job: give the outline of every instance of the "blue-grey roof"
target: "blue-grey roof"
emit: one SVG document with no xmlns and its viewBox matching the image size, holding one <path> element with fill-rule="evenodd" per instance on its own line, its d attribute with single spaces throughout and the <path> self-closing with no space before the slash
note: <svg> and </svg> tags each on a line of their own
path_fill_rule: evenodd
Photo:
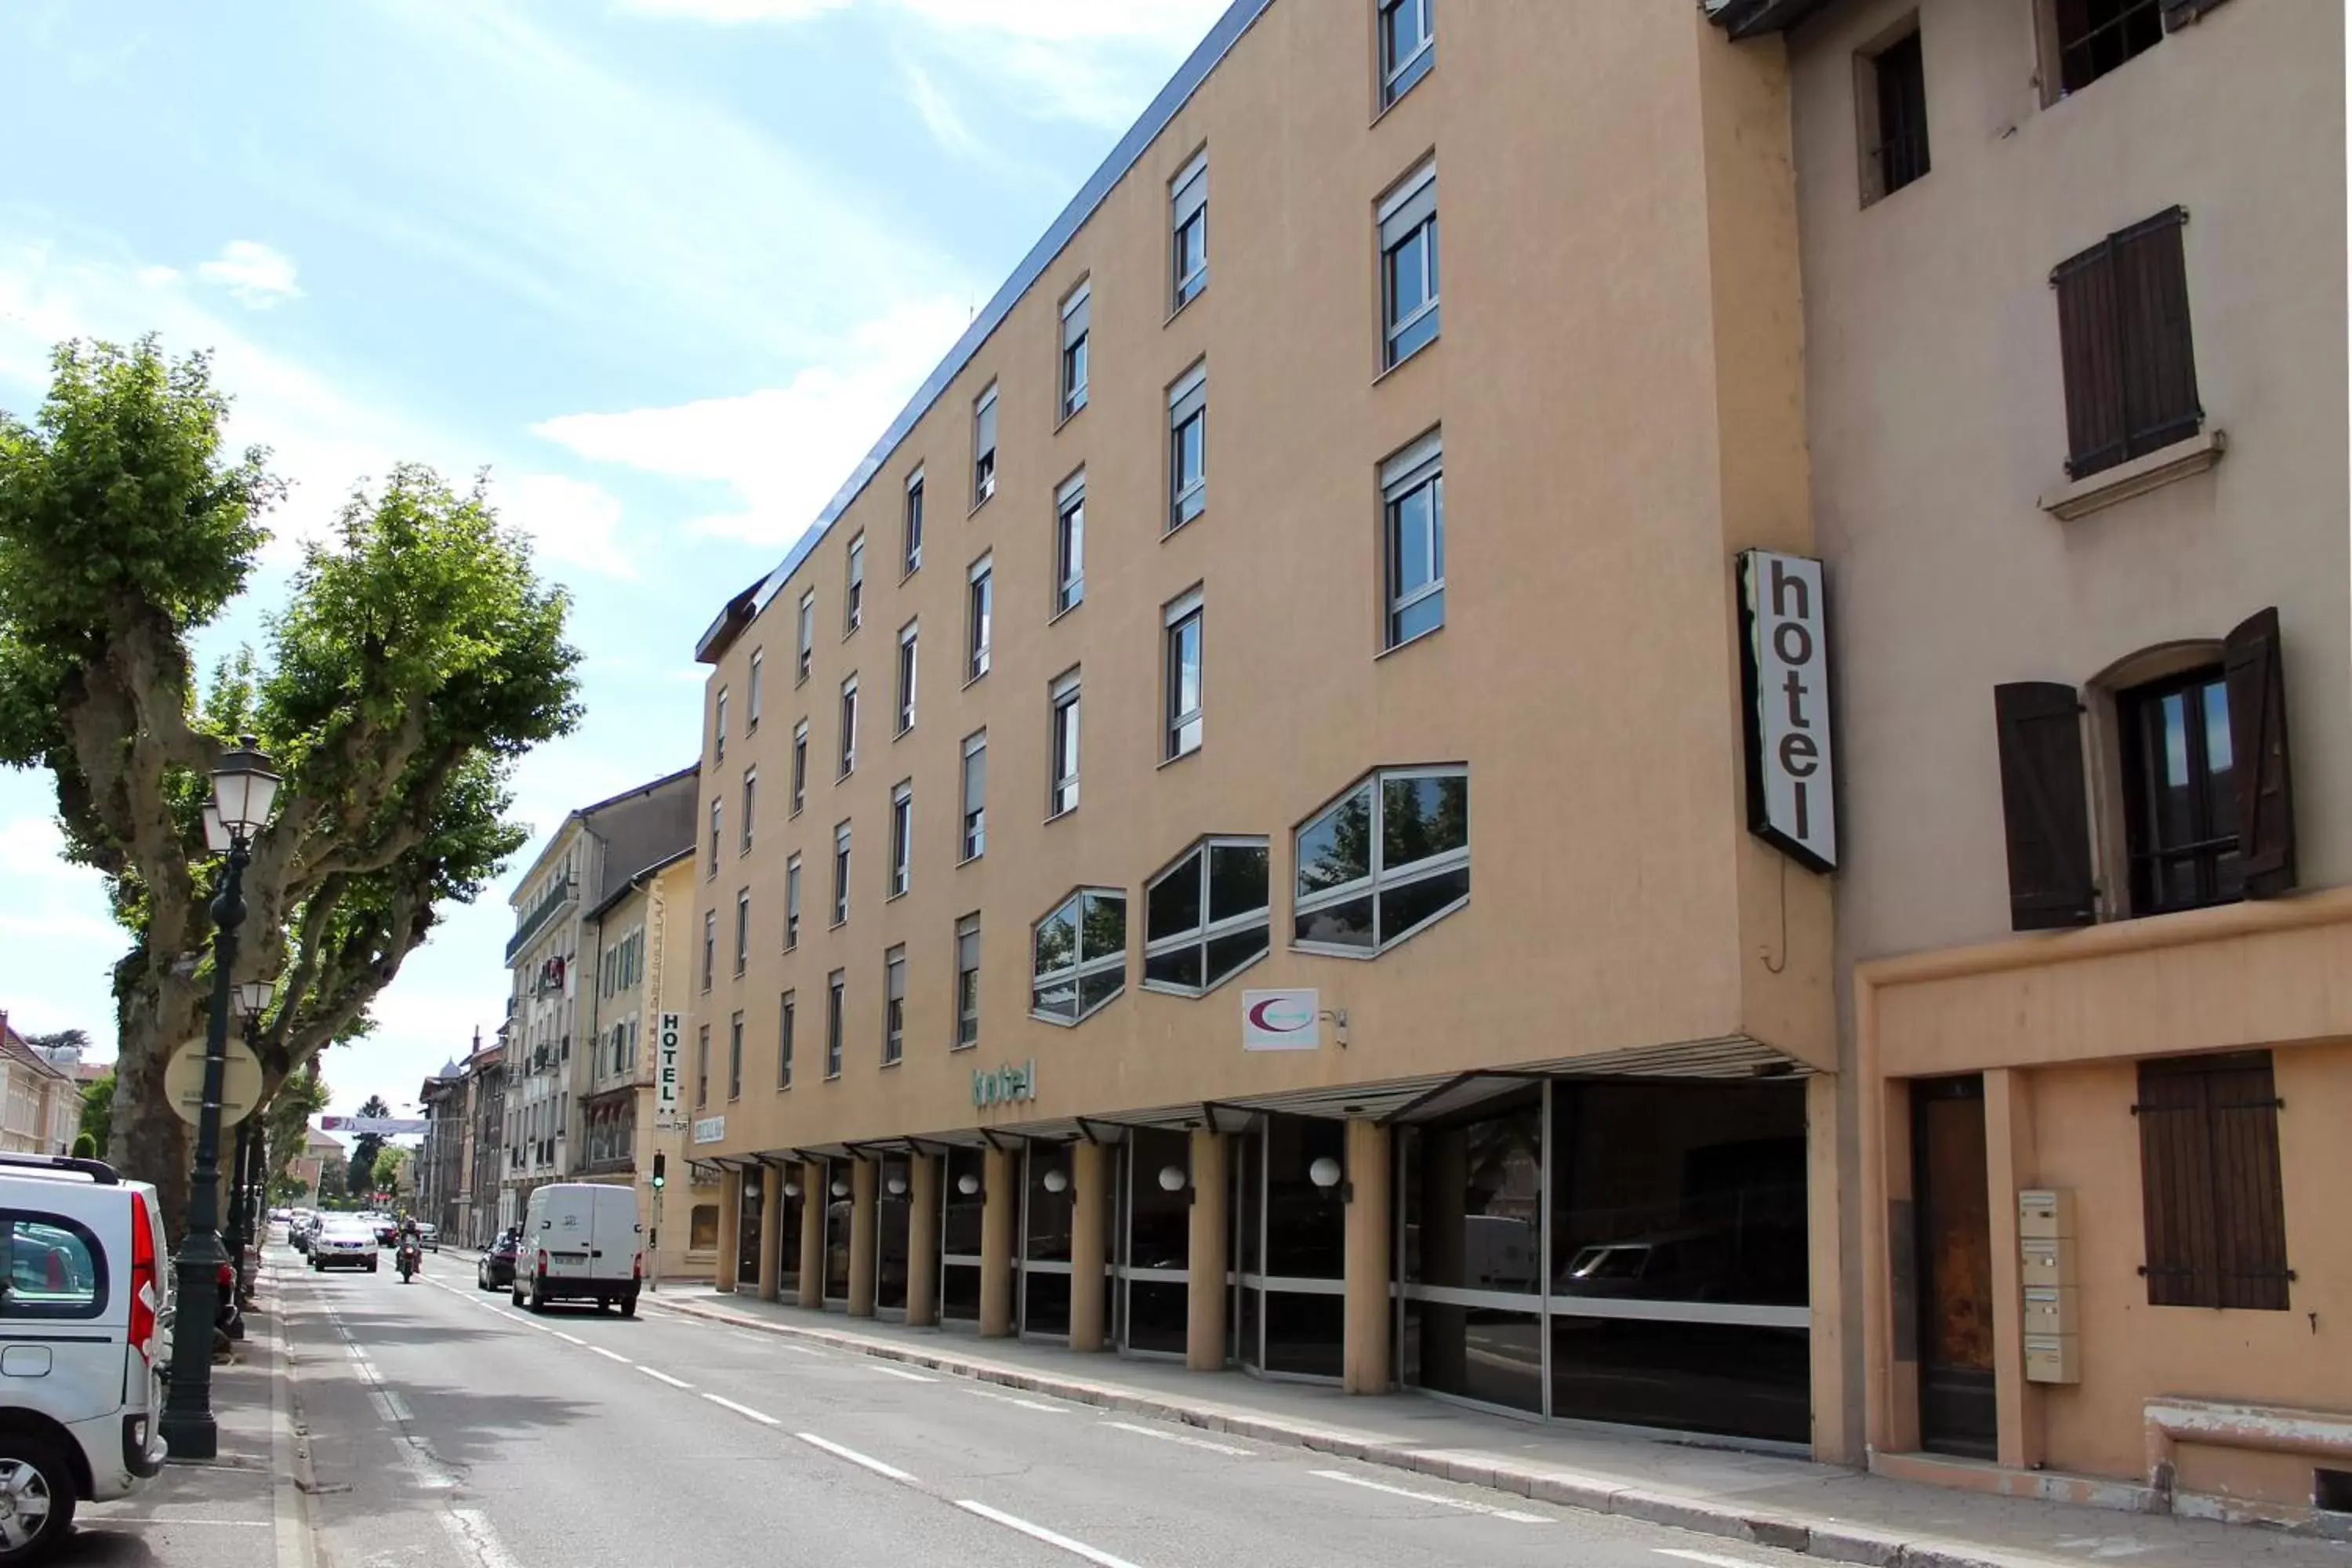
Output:
<svg viewBox="0 0 2352 1568">
<path fill-rule="evenodd" d="M 1234 0 L 987 303 L 783 559 L 756 589 L 752 614 L 766 605 L 889 458 L 898 447 L 1033 286 L 1234 44 L 1274 0 Z M 714 662 L 750 616 L 732 610 L 740 597 L 713 621 L 698 643 L 697 655 L 702 662 Z"/>
</svg>

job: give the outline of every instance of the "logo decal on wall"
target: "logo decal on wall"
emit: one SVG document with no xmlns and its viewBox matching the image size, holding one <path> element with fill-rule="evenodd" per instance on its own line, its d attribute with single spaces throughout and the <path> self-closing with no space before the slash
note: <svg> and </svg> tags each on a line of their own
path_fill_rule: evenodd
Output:
<svg viewBox="0 0 2352 1568">
<path fill-rule="evenodd" d="M 1243 993 L 1243 1045 L 1246 1051 L 1318 1050 L 1321 1043 L 1319 994 L 1316 989 L 1283 989 L 1247 990 Z"/>
</svg>

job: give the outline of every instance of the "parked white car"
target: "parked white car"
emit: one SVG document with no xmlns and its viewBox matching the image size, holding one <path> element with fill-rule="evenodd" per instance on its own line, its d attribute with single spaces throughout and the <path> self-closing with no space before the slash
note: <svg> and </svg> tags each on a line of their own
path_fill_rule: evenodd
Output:
<svg viewBox="0 0 2352 1568">
<path fill-rule="evenodd" d="M 643 1275 L 642 1227 L 638 1220 L 635 1192 L 632 1186 L 561 1182 L 542 1186 L 531 1192 L 515 1263 L 512 1301 L 538 1312 L 552 1300 L 594 1300 L 601 1310 L 618 1304 L 624 1316 L 635 1315 Z"/>
<path fill-rule="evenodd" d="M 5 1278 L 0 1280 L 0 1566 L 16 1568 L 44 1556 L 68 1535 L 78 1502 L 127 1497 L 161 1470 L 166 1449 L 158 1428 L 172 1322 L 171 1287 L 160 1205 L 152 1185 L 121 1180 L 111 1167 L 93 1159 L 0 1154 L 0 1241 L 5 1245 Z"/>
</svg>

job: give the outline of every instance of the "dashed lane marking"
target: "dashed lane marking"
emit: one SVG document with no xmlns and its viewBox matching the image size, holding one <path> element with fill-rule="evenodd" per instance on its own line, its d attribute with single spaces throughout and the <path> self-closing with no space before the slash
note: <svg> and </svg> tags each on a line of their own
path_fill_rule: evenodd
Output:
<svg viewBox="0 0 2352 1568">
<path fill-rule="evenodd" d="M 1473 1500 L 1396 1487 L 1335 1470 L 1317 1470 L 1309 1473 L 1316 1477 L 1400 1497 L 1522 1523 L 1541 1524 L 1553 1522 L 1549 1516 L 1512 1510 Z M 1743 1563 L 1739 1568 L 1752 1568 Z"/>
<path fill-rule="evenodd" d="M 957 1508 L 1106 1568 L 1134 1568 L 1133 1563 L 1026 1521 L 971 1500 L 956 1501 Z"/>
<path fill-rule="evenodd" d="M 1752 1561 L 1713 1552 L 1675 1548 L 1653 1548 L 1657 1554 L 1706 1565 L 1710 1568 L 1761 1568 Z"/>
<path fill-rule="evenodd" d="M 938 1381 L 934 1376 L 909 1372 L 893 1367 L 877 1364 L 867 1367 L 868 1371 L 909 1381 L 930 1383 Z"/>
<path fill-rule="evenodd" d="M 636 1369 L 647 1375 L 673 1387 L 683 1390 L 691 1389 L 691 1384 L 682 1380 L 651 1367 L 638 1363 Z"/>
<path fill-rule="evenodd" d="M 821 1450 L 903 1484 L 915 1484 L 915 1478 L 906 1471 L 812 1433 L 801 1432 L 793 1435 L 800 1440 Z"/>
<path fill-rule="evenodd" d="M 624 1365 L 635 1364 L 628 1358 L 604 1347 L 592 1344 L 586 1347 L 594 1353 Z"/>
<path fill-rule="evenodd" d="M 1240 1447 L 1160 1430 L 1141 1425 L 1111 1420 L 1103 1424 L 1120 1430 L 1155 1439 L 1234 1457 L 1252 1457 L 1253 1450 Z"/>
<path fill-rule="evenodd" d="M 717 1405 L 764 1426 L 778 1426 L 782 1424 L 776 1418 L 758 1410 L 706 1391 L 700 1396 Z"/>
<path fill-rule="evenodd" d="M 991 1390 L 971 1387 L 963 1391 L 975 1396 L 997 1402 L 1009 1404 L 1037 1412 L 1058 1415 L 1066 1413 L 1068 1407 L 998 1393 Z"/>
</svg>

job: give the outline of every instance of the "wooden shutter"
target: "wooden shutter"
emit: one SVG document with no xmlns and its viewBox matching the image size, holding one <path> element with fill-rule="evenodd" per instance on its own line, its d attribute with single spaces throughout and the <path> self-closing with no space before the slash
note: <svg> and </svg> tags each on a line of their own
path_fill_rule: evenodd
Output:
<svg viewBox="0 0 2352 1568">
<path fill-rule="evenodd" d="M 2140 1123 L 2147 1295 L 2150 1305 L 2288 1310 L 2293 1273 L 2288 1268 L 2277 1129 L 2279 1108 L 2270 1052 L 2236 1055 L 2143 1061 L 2139 1070 L 2139 1101 L 2133 1110 Z"/>
<path fill-rule="evenodd" d="M 2224 668 L 2229 703 L 2231 740 L 2239 791 L 2241 857 L 2247 896 L 2259 898 L 2281 895 L 2297 885 L 2291 770 L 2278 615 L 2273 607 L 2264 609 L 2232 630 L 2225 639 Z"/>
<path fill-rule="evenodd" d="M 2219 1304 L 2213 1220 L 2211 1152 L 2207 1136 L 2204 1075 L 2178 1062 L 2147 1061 L 2140 1063 L 2138 1102 L 2134 1109 L 2140 1133 L 2147 1300 L 2150 1306 L 2214 1306 Z"/>
<path fill-rule="evenodd" d="M 2286 1311 L 2290 1303 L 2278 1136 L 2278 1103 L 2270 1054 L 2262 1052 L 2216 1059 L 2205 1074 L 2213 1173 L 2214 1221 L 2219 1307 Z"/>
<path fill-rule="evenodd" d="M 2117 340 L 2121 348 L 2126 457 L 2135 457 L 2193 436 L 2203 422 L 2196 383 L 2183 241 L 2187 210 L 2177 205 L 2113 236 L 2114 298 L 2118 315 Z"/>
<path fill-rule="evenodd" d="M 2077 479 L 2124 461 L 2127 447 L 2123 386 L 2123 358 L 2115 294 L 2116 283 L 2112 238 L 2104 240 L 2060 264 L 2050 278 L 2057 300 L 2069 445 L 2067 474 Z"/>
<path fill-rule="evenodd" d="M 2030 931 L 2088 925 L 2096 919 L 2078 696 L 2073 687 L 2043 681 L 1998 685 L 1994 692 L 2013 930 Z"/>
</svg>

